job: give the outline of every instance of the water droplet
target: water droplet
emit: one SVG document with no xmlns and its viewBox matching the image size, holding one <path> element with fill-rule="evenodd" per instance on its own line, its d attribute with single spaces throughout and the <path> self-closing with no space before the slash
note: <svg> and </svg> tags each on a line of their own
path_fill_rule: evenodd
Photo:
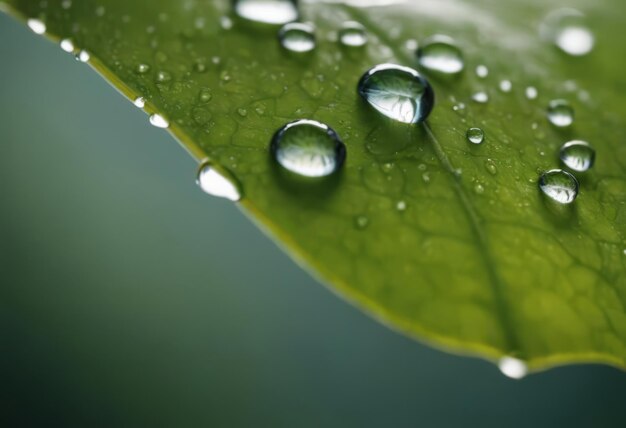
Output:
<svg viewBox="0 0 626 428">
<path fill-rule="evenodd" d="M 491 159 L 487 159 L 485 162 L 485 167 L 488 172 L 492 175 L 496 175 L 498 171 L 496 166 Z"/>
<path fill-rule="evenodd" d="M 211 91 L 207 88 L 202 88 L 199 93 L 198 98 L 201 103 L 206 103 L 212 100 L 212 95 Z"/>
<path fill-rule="evenodd" d="M 513 379 L 520 379 L 526 376 L 528 372 L 528 368 L 526 364 L 522 361 L 518 359 L 511 357 L 503 357 L 499 362 L 499 368 L 502 373 L 506 376 Z"/>
<path fill-rule="evenodd" d="M 237 14 L 242 18 L 263 23 L 279 25 L 294 21 L 298 19 L 298 10 L 295 1 L 291 0 L 235 0 L 234 7 Z"/>
<path fill-rule="evenodd" d="M 166 83 L 172 80 L 172 77 L 170 73 L 166 71 L 158 71 L 155 78 L 158 83 Z"/>
<path fill-rule="evenodd" d="M 396 209 L 399 211 L 405 211 L 407 208 L 407 204 L 405 201 L 401 200 L 396 203 Z"/>
<path fill-rule="evenodd" d="M 39 35 L 45 34 L 46 30 L 46 25 L 42 20 L 32 18 L 27 20 L 27 24 L 30 29 L 35 33 Z"/>
<path fill-rule="evenodd" d="M 84 50 L 80 50 L 76 56 L 76 60 L 83 63 L 87 63 L 90 59 L 90 55 L 88 51 Z"/>
<path fill-rule="evenodd" d="M 61 4 L 62 8 L 68 10 L 66 9 L 70 9 L 72 5 L 72 1 L 70 0 L 63 0 Z"/>
<path fill-rule="evenodd" d="M 358 90 L 360 95 L 374 108 L 385 116 L 404 123 L 419 123 L 424 121 L 430 113 L 434 105 L 434 92 L 428 81 L 416 71 L 410 68 L 391 64 L 383 64 L 375 67 L 366 72 L 359 82 Z"/>
<path fill-rule="evenodd" d="M 530 86 L 525 89 L 525 93 L 526 97 L 530 100 L 536 99 L 538 96 L 538 92 L 536 88 L 532 86 Z"/>
<path fill-rule="evenodd" d="M 169 121 L 162 116 L 158 114 L 155 113 L 150 116 L 149 120 L 152 125 L 159 128 L 164 128 L 164 129 L 169 127 Z"/>
<path fill-rule="evenodd" d="M 232 173 L 209 162 L 205 162 L 199 167 L 197 178 L 197 185 L 206 193 L 213 196 L 225 198 L 236 202 L 242 199 L 242 186 Z"/>
<path fill-rule="evenodd" d="M 478 183 L 474 186 L 474 189 L 475 193 L 479 194 L 483 194 L 485 190 L 484 186 L 482 184 Z"/>
<path fill-rule="evenodd" d="M 417 53 L 418 61 L 420 66 L 428 70 L 445 74 L 458 74 L 464 69 L 464 62 L 462 53 L 460 49 L 450 37 L 441 35 L 435 35 L 428 39 L 418 48 Z"/>
<path fill-rule="evenodd" d="M 556 202 L 563 204 L 570 204 L 576 199 L 579 189 L 579 184 L 576 178 L 568 172 L 559 169 L 555 169 L 546 172 L 542 174 L 539 180 L 539 187 L 544 194 Z"/>
<path fill-rule="evenodd" d="M 246 109 L 242 108 L 239 108 L 237 111 L 238 114 L 242 117 L 247 117 L 248 113 Z"/>
<path fill-rule="evenodd" d="M 485 78 L 488 76 L 489 72 L 488 68 L 484 65 L 478 65 L 476 68 L 476 75 L 480 78 Z"/>
<path fill-rule="evenodd" d="M 574 119 L 574 111 L 570 104 L 565 100 L 554 100 L 549 103 L 547 113 L 549 121 L 554 125 L 558 127 L 568 127 L 573 123 Z"/>
<path fill-rule="evenodd" d="M 363 215 L 355 216 L 354 223 L 357 229 L 362 230 L 366 229 L 369 224 L 369 219 L 365 216 Z"/>
<path fill-rule="evenodd" d="M 339 39 L 341 43 L 345 46 L 355 47 L 359 47 L 363 46 L 367 43 L 368 39 L 367 33 L 364 27 L 360 23 L 352 21 L 348 21 L 343 24 L 339 32 Z"/>
<path fill-rule="evenodd" d="M 150 65 L 142 63 L 141 63 L 136 66 L 135 71 L 138 74 L 145 74 L 149 72 L 151 68 Z"/>
<path fill-rule="evenodd" d="M 322 123 L 311 120 L 300 120 L 287 124 L 276 133 L 271 143 L 270 149 L 277 162 L 286 169 L 301 176 L 310 177 L 324 177 L 338 171 L 345 161 L 346 153 L 345 146 L 334 130 Z"/>
<path fill-rule="evenodd" d="M 484 133 L 482 129 L 478 128 L 469 128 L 466 134 L 468 141 L 474 144 L 482 144 L 484 140 Z"/>
<path fill-rule="evenodd" d="M 584 14 L 574 9 L 564 8 L 552 12 L 547 16 L 542 25 L 541 30 L 542 36 L 551 41 L 560 49 L 567 54 L 574 56 L 582 56 L 587 54 L 592 51 L 595 43 L 595 39 L 593 34 L 588 27 L 586 23 L 586 18 Z"/>
<path fill-rule="evenodd" d="M 509 80 L 503 80 L 499 83 L 499 87 L 502 92 L 509 93 L 512 89 L 512 82 Z"/>
<path fill-rule="evenodd" d="M 225 30 L 229 30 L 232 29 L 233 25 L 233 23 L 229 16 L 222 16 L 220 19 L 220 24 L 221 28 Z"/>
<path fill-rule="evenodd" d="M 483 104 L 487 103 L 489 101 L 489 97 L 487 93 L 483 91 L 475 92 L 472 96 L 472 100 L 478 103 Z"/>
<path fill-rule="evenodd" d="M 595 151 L 591 145 L 584 141 L 574 140 L 564 144 L 560 150 L 560 158 L 564 165 L 565 165 L 572 170 L 579 172 L 583 172 L 589 170 L 593 165 L 595 161 Z"/>
<path fill-rule="evenodd" d="M 144 108 L 146 102 L 144 97 L 137 97 L 133 102 L 136 107 L 140 108 Z"/>
<path fill-rule="evenodd" d="M 313 50 L 316 45 L 316 40 L 314 32 L 314 28 L 312 25 L 304 23 L 289 23 L 284 25 L 279 32 L 279 39 L 282 46 L 286 49 L 293 52 L 308 52 Z"/>
<path fill-rule="evenodd" d="M 405 43 L 405 48 L 410 51 L 414 51 L 418 48 L 418 44 L 417 40 L 413 39 L 408 39 Z"/>
<path fill-rule="evenodd" d="M 69 53 L 73 53 L 75 49 L 74 42 L 70 39 L 64 39 L 60 41 L 60 46 L 62 50 Z"/>
</svg>

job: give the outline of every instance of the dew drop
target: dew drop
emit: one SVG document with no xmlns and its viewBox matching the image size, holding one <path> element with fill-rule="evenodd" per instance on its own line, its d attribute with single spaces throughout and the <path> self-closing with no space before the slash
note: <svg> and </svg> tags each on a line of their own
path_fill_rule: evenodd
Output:
<svg viewBox="0 0 626 428">
<path fill-rule="evenodd" d="M 284 168 L 296 174 L 307 177 L 324 177 L 332 174 L 340 169 L 346 159 L 346 148 L 334 130 L 322 123 L 311 120 L 299 120 L 290 123 L 281 128 L 274 136 L 271 143 L 270 150 L 276 161 Z"/>
<path fill-rule="evenodd" d="M 565 100 L 554 100 L 549 103 L 548 107 L 547 114 L 549 120 L 554 126 L 561 127 L 568 127 L 573 123 L 574 119 L 574 111 L 570 104 Z"/>
<path fill-rule="evenodd" d="M 480 128 L 469 128 L 466 134 L 468 141 L 474 144 L 482 144 L 484 141 L 484 131 Z"/>
<path fill-rule="evenodd" d="M 576 199 L 579 189 L 579 184 L 576 178 L 568 172 L 558 169 L 553 169 L 542 174 L 539 180 L 539 186 L 541 190 L 547 197 L 561 204 L 570 204 Z"/>
<path fill-rule="evenodd" d="M 69 53 L 73 53 L 75 49 L 74 42 L 70 39 L 64 39 L 60 41 L 60 46 L 62 50 Z"/>
<path fill-rule="evenodd" d="M 133 103 L 136 107 L 141 108 L 141 109 L 145 107 L 145 104 L 146 102 L 144 97 L 137 97 L 133 102 Z"/>
<path fill-rule="evenodd" d="M 245 19 L 263 23 L 278 25 L 294 21 L 298 19 L 298 10 L 295 1 L 291 0 L 235 0 L 234 5 L 235 11 L 237 15 Z"/>
<path fill-rule="evenodd" d="M 211 91 L 207 88 L 202 88 L 199 93 L 198 98 L 201 103 L 206 103 L 212 100 L 212 95 Z"/>
<path fill-rule="evenodd" d="M 141 63 L 136 66 L 135 71 L 138 74 L 145 74 L 149 72 L 151 68 L 150 65 L 143 63 Z"/>
<path fill-rule="evenodd" d="M 499 87 L 501 91 L 507 93 L 511 92 L 512 88 L 512 82 L 509 80 L 503 80 L 499 82 Z"/>
<path fill-rule="evenodd" d="M 316 40 L 314 32 L 314 28 L 312 25 L 305 23 L 288 23 L 281 28 L 279 32 L 279 39 L 282 46 L 289 51 L 302 53 L 305 52 L 309 52 L 316 48 Z"/>
<path fill-rule="evenodd" d="M 46 30 L 46 25 L 42 20 L 32 18 L 27 20 L 27 24 L 30 29 L 35 33 L 39 35 L 45 34 Z"/>
<path fill-rule="evenodd" d="M 464 69 L 464 62 L 462 53 L 460 49 L 450 37 L 441 35 L 435 35 L 424 41 L 417 51 L 417 57 L 420 66 L 430 71 L 446 74 L 458 74 Z"/>
<path fill-rule="evenodd" d="M 76 56 L 76 60 L 80 62 L 85 63 L 89 62 L 89 61 L 91 57 L 89 52 L 85 50 L 80 50 Z"/>
<path fill-rule="evenodd" d="M 488 76 L 489 72 L 488 68 L 484 65 L 478 65 L 476 68 L 476 75 L 480 78 L 485 78 Z"/>
<path fill-rule="evenodd" d="M 149 120 L 152 125 L 159 128 L 164 128 L 164 129 L 169 127 L 169 121 L 162 116 L 158 114 L 155 113 L 150 116 Z"/>
<path fill-rule="evenodd" d="M 197 184 L 204 192 L 210 195 L 223 198 L 236 202 L 242 199 L 242 186 L 232 173 L 209 162 L 205 162 L 199 168 L 197 176 Z"/>
<path fill-rule="evenodd" d="M 472 99 L 473 101 L 481 104 L 485 104 L 489 101 L 489 97 L 487 93 L 483 91 L 478 91 L 480 92 L 477 92 L 472 95 Z"/>
<path fill-rule="evenodd" d="M 549 40 L 565 53 L 572 56 L 582 56 L 590 53 L 593 49 L 595 43 L 595 39 L 593 34 L 587 26 L 585 15 L 576 9 L 564 8 L 552 12 L 547 16 L 542 25 L 541 30 L 542 36 Z"/>
<path fill-rule="evenodd" d="M 220 19 L 220 24 L 221 28 L 225 30 L 229 30 L 232 29 L 233 25 L 233 23 L 229 16 L 222 16 Z"/>
<path fill-rule="evenodd" d="M 538 92 L 536 88 L 532 86 L 530 86 L 525 89 L 525 94 L 527 99 L 532 100 L 537 98 L 538 96 Z"/>
<path fill-rule="evenodd" d="M 158 71 L 156 75 L 156 82 L 161 83 L 166 83 L 172 80 L 172 77 L 170 73 L 166 71 Z"/>
<path fill-rule="evenodd" d="M 501 372 L 506 376 L 513 379 L 520 379 L 526 376 L 528 372 L 528 368 L 526 364 L 522 361 L 516 358 L 510 357 L 503 357 L 499 362 L 498 366 Z"/>
<path fill-rule="evenodd" d="M 343 24 L 339 32 L 339 40 L 342 45 L 352 47 L 360 47 L 366 45 L 368 40 L 368 36 L 366 31 L 362 24 L 354 21 L 348 21 Z"/>
<path fill-rule="evenodd" d="M 485 162 L 485 167 L 488 172 L 492 175 L 496 175 L 498 171 L 497 167 L 491 159 L 487 159 Z"/>
<path fill-rule="evenodd" d="M 356 228 L 360 230 L 362 230 L 366 229 L 369 224 L 369 220 L 366 216 L 362 215 L 361 215 L 354 217 L 354 223 Z"/>
<path fill-rule="evenodd" d="M 434 92 L 429 82 L 416 71 L 410 68 L 391 64 L 383 64 L 375 67 L 366 72 L 359 82 L 358 89 L 360 95 L 374 108 L 385 116 L 403 123 L 419 123 L 424 121 L 431 112 L 434 105 Z"/>
<path fill-rule="evenodd" d="M 564 144 L 560 150 L 560 158 L 564 165 L 570 169 L 579 172 L 584 172 L 593 167 L 595 160 L 595 151 L 591 145 L 584 141 L 574 140 Z"/>
<path fill-rule="evenodd" d="M 406 210 L 407 208 L 407 203 L 403 200 L 396 202 L 396 209 L 401 212 Z"/>
</svg>

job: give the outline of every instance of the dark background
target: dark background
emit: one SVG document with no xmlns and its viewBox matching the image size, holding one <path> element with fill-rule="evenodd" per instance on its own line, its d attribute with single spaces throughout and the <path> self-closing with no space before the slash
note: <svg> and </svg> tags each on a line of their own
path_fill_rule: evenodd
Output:
<svg viewBox="0 0 626 428">
<path fill-rule="evenodd" d="M 86 65 L 78 63 L 61 49 L 0 13 L 0 425 L 9 427 L 48 426 L 124 426 L 449 427 L 485 427 L 626 426 L 626 375 L 616 369 L 596 366 L 560 368 L 519 381 L 508 380 L 491 363 L 441 353 L 390 331 L 334 296 L 299 268 L 243 216 L 233 204 L 204 195 L 194 184 L 195 163 L 166 132 L 150 127 L 144 114 L 113 90 Z"/>
</svg>

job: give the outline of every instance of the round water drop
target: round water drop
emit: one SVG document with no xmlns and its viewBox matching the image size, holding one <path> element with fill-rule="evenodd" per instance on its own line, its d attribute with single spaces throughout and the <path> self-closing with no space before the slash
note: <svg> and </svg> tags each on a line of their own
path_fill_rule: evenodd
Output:
<svg viewBox="0 0 626 428">
<path fill-rule="evenodd" d="M 276 161 L 284 168 L 296 174 L 307 177 L 324 177 L 332 174 L 340 169 L 346 159 L 346 151 L 345 146 L 334 130 L 322 123 L 311 120 L 299 120 L 287 124 L 275 134 L 271 143 L 270 149 Z"/>
<path fill-rule="evenodd" d="M 162 116 L 158 114 L 155 113 L 150 116 L 149 120 L 152 125 L 159 128 L 164 128 L 164 129 L 169 127 L 169 121 Z"/>
<path fill-rule="evenodd" d="M 156 81 L 160 83 L 166 83 L 172 80 L 172 77 L 170 73 L 166 71 L 158 71 L 156 75 Z"/>
<path fill-rule="evenodd" d="M 90 60 L 90 56 L 89 52 L 85 50 L 80 50 L 76 56 L 76 60 L 80 62 L 86 63 Z"/>
<path fill-rule="evenodd" d="M 520 379 L 526 376 L 528 372 L 528 368 L 526 364 L 522 361 L 516 358 L 510 357 L 503 357 L 499 362 L 498 366 L 501 372 L 506 376 L 513 379 Z"/>
<path fill-rule="evenodd" d="M 567 127 L 571 125 L 574 120 L 574 111 L 570 104 L 565 100 L 554 100 L 549 103 L 548 108 L 547 115 L 549 120 L 554 126 L 561 127 Z"/>
<path fill-rule="evenodd" d="M 354 222 L 355 226 L 357 229 L 362 230 L 366 229 L 369 224 L 369 218 L 363 215 L 359 215 L 354 218 Z"/>
<path fill-rule="evenodd" d="M 579 184 L 576 178 L 568 172 L 559 169 L 555 169 L 546 172 L 542 174 L 539 180 L 539 187 L 544 194 L 552 200 L 561 204 L 570 204 L 576 199 L 579 189 Z"/>
<path fill-rule="evenodd" d="M 46 25 L 42 20 L 32 18 L 27 20 L 27 24 L 30 29 L 35 33 L 39 35 L 45 34 L 46 30 Z"/>
<path fill-rule="evenodd" d="M 242 196 L 242 188 L 238 180 L 228 171 L 209 162 L 205 162 L 199 167 L 197 178 L 197 184 L 204 192 L 210 195 L 227 199 L 235 202 L 241 200 Z"/>
<path fill-rule="evenodd" d="M 292 0 L 235 0 L 234 5 L 235 11 L 237 15 L 245 19 L 258 22 L 277 25 L 284 24 L 297 20 L 299 15 L 296 2 Z"/>
<path fill-rule="evenodd" d="M 530 100 L 536 99 L 538 96 L 538 92 L 536 88 L 532 86 L 530 86 L 525 89 L 525 93 L 526 97 Z"/>
<path fill-rule="evenodd" d="M 582 56 L 587 54 L 592 51 L 595 43 L 595 39 L 593 34 L 587 26 L 585 15 L 578 10 L 567 8 L 556 10 L 548 14 L 541 27 L 541 33 L 543 37 L 549 40 L 565 53 L 574 56 Z"/>
<path fill-rule="evenodd" d="M 352 47 L 359 47 L 363 46 L 367 44 L 368 38 L 367 33 L 363 25 L 357 22 L 352 21 L 348 21 L 343 24 L 339 32 L 339 39 L 342 45 Z"/>
<path fill-rule="evenodd" d="M 65 39 L 61 40 L 60 45 L 61 49 L 66 52 L 71 53 L 75 50 L 74 42 L 70 39 Z"/>
<path fill-rule="evenodd" d="M 570 169 L 579 172 L 584 172 L 593 167 L 595 160 L 595 151 L 591 145 L 584 141 L 574 140 L 564 144 L 560 150 L 560 158 L 564 165 Z"/>
<path fill-rule="evenodd" d="M 279 32 L 279 39 L 282 46 L 289 51 L 302 53 L 312 51 L 316 45 L 316 40 L 314 32 L 314 28 L 312 25 L 304 23 L 289 23 L 284 25 Z"/>
<path fill-rule="evenodd" d="M 512 89 L 512 82 L 509 80 L 503 80 L 499 83 L 499 87 L 502 92 L 509 93 Z"/>
<path fill-rule="evenodd" d="M 484 133 L 482 129 L 478 128 L 469 128 L 466 134 L 468 141 L 474 144 L 482 144 L 484 141 Z"/>
<path fill-rule="evenodd" d="M 371 106 L 384 115 L 399 122 L 412 124 L 424 122 L 434 107 L 434 92 L 429 82 L 416 71 L 410 68 L 391 64 L 381 64 L 367 71 L 361 79 L 358 86 L 358 92 Z"/>
<path fill-rule="evenodd" d="M 488 76 L 489 72 L 488 68 L 484 65 L 478 65 L 476 68 L 476 75 L 480 78 L 485 78 Z"/>
<path fill-rule="evenodd" d="M 144 97 L 137 97 L 133 102 L 133 103 L 136 107 L 141 108 L 141 109 L 145 107 L 145 104 L 146 102 Z"/>
<path fill-rule="evenodd" d="M 489 97 L 487 93 L 483 91 L 475 92 L 472 96 L 472 100 L 476 102 L 481 104 L 485 104 L 489 101 Z"/>
<path fill-rule="evenodd" d="M 417 51 L 417 57 L 420 66 L 428 70 L 445 74 L 458 74 L 464 69 L 464 62 L 462 53 L 460 49 L 450 37 L 441 35 L 436 35 L 424 41 Z"/>
<path fill-rule="evenodd" d="M 138 74 L 145 74 L 149 72 L 151 68 L 150 65 L 143 63 L 141 63 L 136 66 L 135 71 Z"/>
</svg>

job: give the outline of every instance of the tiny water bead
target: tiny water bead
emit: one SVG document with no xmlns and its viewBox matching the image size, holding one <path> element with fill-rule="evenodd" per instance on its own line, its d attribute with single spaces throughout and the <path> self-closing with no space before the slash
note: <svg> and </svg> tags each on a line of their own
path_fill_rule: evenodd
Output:
<svg viewBox="0 0 626 428">
<path fill-rule="evenodd" d="M 595 151 L 591 145 L 584 141 L 574 140 L 564 144 L 560 150 L 560 158 L 564 165 L 570 169 L 579 172 L 584 172 L 593 167 L 595 160 Z"/>
<path fill-rule="evenodd" d="M 484 65 L 478 65 L 476 68 L 476 75 L 480 78 L 485 78 L 488 76 L 489 72 L 488 68 Z"/>
<path fill-rule="evenodd" d="M 542 174 L 539 180 L 539 188 L 545 195 L 554 201 L 561 204 L 571 204 L 576 198 L 579 191 L 579 184 L 576 178 L 568 172 L 558 169 L 553 169 Z"/>
<path fill-rule="evenodd" d="M 541 27 L 541 32 L 543 37 L 549 40 L 565 53 L 572 56 L 582 56 L 590 53 L 593 49 L 595 42 L 595 37 L 587 25 L 585 15 L 577 10 L 569 8 L 563 8 L 551 12 L 545 19 Z"/>
<path fill-rule="evenodd" d="M 46 25 L 42 20 L 32 18 L 27 20 L 27 24 L 30 29 L 35 33 L 39 35 L 45 34 L 46 30 Z"/>
<path fill-rule="evenodd" d="M 421 123 L 428 117 L 434 106 L 434 92 L 429 82 L 415 70 L 410 68 L 391 64 L 382 64 L 376 66 L 365 73 L 358 84 L 358 91 L 362 98 L 383 115 L 400 122 L 410 124 Z"/>
<path fill-rule="evenodd" d="M 475 93 L 472 95 L 472 100 L 477 103 L 482 104 L 486 104 L 489 100 L 489 95 L 484 91 L 480 91 Z"/>
<path fill-rule="evenodd" d="M 536 88 L 532 86 L 530 86 L 525 89 L 525 94 L 527 99 L 532 100 L 537 98 L 538 96 L 538 92 Z"/>
<path fill-rule="evenodd" d="M 146 102 L 144 97 L 137 97 L 133 102 L 134 105 L 139 108 L 144 108 Z"/>
<path fill-rule="evenodd" d="M 269 24 L 279 25 L 297 20 L 299 15 L 298 9 L 295 1 L 291 0 L 235 0 L 234 5 L 235 13 L 242 18 L 253 21 Z"/>
<path fill-rule="evenodd" d="M 271 142 L 270 151 L 277 162 L 285 169 L 299 175 L 312 178 L 329 176 L 340 169 L 346 159 L 346 147 L 335 131 L 325 124 L 316 121 L 303 119 L 287 124 L 276 133 Z"/>
<path fill-rule="evenodd" d="M 242 199 L 242 188 L 238 180 L 228 171 L 215 165 L 210 162 L 204 162 L 198 170 L 197 181 L 198 186 L 206 193 L 210 195 L 227 199 L 236 202 Z"/>
<path fill-rule="evenodd" d="M 153 126 L 164 129 L 169 127 L 169 121 L 162 116 L 158 114 L 154 113 L 156 114 L 152 114 L 149 118 L 149 121 Z"/>
<path fill-rule="evenodd" d="M 85 63 L 89 62 L 91 56 L 89 52 L 85 50 L 80 50 L 76 56 L 76 60 L 80 62 Z"/>
<path fill-rule="evenodd" d="M 348 21 L 343 24 L 339 32 L 339 40 L 342 45 L 352 47 L 360 47 L 366 45 L 368 40 L 368 36 L 366 31 L 362 24 L 354 21 Z"/>
<path fill-rule="evenodd" d="M 469 128 L 466 134 L 468 141 L 474 144 L 482 144 L 484 141 L 484 132 L 482 129 L 478 128 Z"/>
<path fill-rule="evenodd" d="M 499 82 L 499 87 L 501 91 L 507 93 L 511 91 L 512 89 L 512 82 L 509 80 L 503 80 Z"/>
<path fill-rule="evenodd" d="M 143 63 L 141 63 L 136 66 L 135 71 L 138 74 L 145 74 L 149 72 L 151 68 L 150 65 Z"/>
<path fill-rule="evenodd" d="M 312 25 L 305 23 L 288 23 L 281 28 L 278 35 L 279 36 L 279 40 L 282 46 L 289 51 L 302 53 L 312 51 L 316 45 L 315 30 Z"/>
<path fill-rule="evenodd" d="M 70 39 L 64 39 L 60 41 L 60 46 L 62 50 L 68 53 L 72 53 L 75 49 L 74 42 Z"/>
<path fill-rule="evenodd" d="M 500 371 L 506 376 L 513 379 L 520 379 L 526 376 L 528 372 L 528 367 L 523 361 L 516 358 L 510 357 L 503 357 L 498 364 Z"/>
<path fill-rule="evenodd" d="M 362 230 L 366 229 L 369 224 L 369 218 L 363 215 L 359 215 L 354 218 L 354 222 L 355 226 L 357 229 Z"/>
<path fill-rule="evenodd" d="M 549 120 L 554 126 L 561 127 L 568 127 L 573 123 L 574 119 L 574 111 L 569 102 L 565 100 L 560 99 L 558 100 L 553 100 L 549 103 L 548 107 L 547 114 Z"/>
<path fill-rule="evenodd" d="M 166 83 L 172 80 L 172 77 L 170 73 L 166 71 L 158 71 L 155 78 L 156 82 L 161 83 Z"/>
<path fill-rule="evenodd" d="M 417 51 L 417 56 L 419 65 L 427 70 L 445 74 L 458 74 L 464 69 L 464 62 L 462 53 L 460 49 L 455 43 L 453 39 L 447 36 L 439 35 L 435 35 L 424 41 Z"/>
</svg>

